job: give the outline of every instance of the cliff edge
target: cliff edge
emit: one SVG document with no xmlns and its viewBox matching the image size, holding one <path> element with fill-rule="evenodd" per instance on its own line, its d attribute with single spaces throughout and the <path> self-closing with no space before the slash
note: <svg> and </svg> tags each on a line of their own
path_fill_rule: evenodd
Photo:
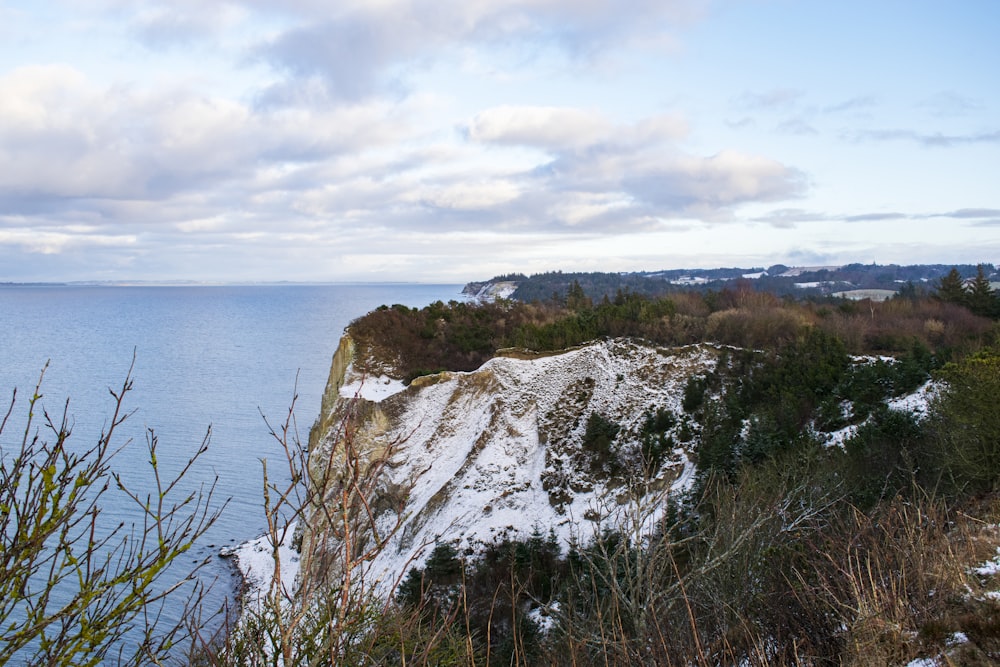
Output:
<svg viewBox="0 0 1000 667">
<path fill-rule="evenodd" d="M 418 378 L 408 386 L 389 376 L 370 377 L 357 369 L 367 367 L 347 335 L 335 354 L 321 415 L 310 437 L 310 473 L 325 490 L 317 494 L 302 547 L 305 551 L 335 553 L 346 536 L 342 526 L 362 514 L 373 521 L 350 535 L 352 560 L 364 558 L 374 577 L 389 587 L 411 566 L 419 564 L 436 542 L 445 541 L 470 550 L 504 535 L 554 531 L 560 540 L 583 539 L 618 520 L 626 509 L 649 507 L 643 521 L 654 522 L 665 495 L 680 493 L 689 486 L 695 468 L 682 441 L 694 426 L 681 415 L 680 402 L 688 377 L 712 370 L 719 351 L 709 344 L 665 349 L 627 340 L 606 340 L 545 356 L 523 351 L 504 351 L 474 372 L 437 374 Z M 345 489 L 361 478 L 367 486 L 361 509 L 344 510 Z M 648 420 L 657 413 L 663 418 L 655 438 L 660 447 L 651 450 Z M 330 568 L 329 557 L 309 559 Z"/>
</svg>

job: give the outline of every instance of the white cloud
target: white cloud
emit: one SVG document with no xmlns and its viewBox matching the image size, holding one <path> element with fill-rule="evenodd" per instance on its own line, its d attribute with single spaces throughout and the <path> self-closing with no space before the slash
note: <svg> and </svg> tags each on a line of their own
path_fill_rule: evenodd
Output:
<svg viewBox="0 0 1000 667">
<path fill-rule="evenodd" d="M 132 20 L 132 28 L 144 44 L 153 48 L 180 47 L 191 44 L 205 38 L 215 38 L 238 25 L 247 18 L 247 11 L 234 4 L 214 4 L 203 2 L 192 2 L 188 0 L 175 0 L 168 6 L 153 6 L 140 8 Z"/>
<path fill-rule="evenodd" d="M 543 107 L 500 107 L 479 113 L 469 125 L 469 139 L 496 144 L 526 146 L 548 149 L 555 157 L 523 175 L 524 191 L 535 193 L 530 204 L 548 226 L 574 228 L 584 225 L 609 228 L 612 220 L 619 227 L 644 227 L 697 212 L 712 219 L 726 218 L 720 211 L 747 202 L 777 201 L 801 196 L 805 188 L 805 175 L 772 159 L 730 150 L 706 157 L 687 154 L 678 148 L 676 140 L 687 135 L 687 124 L 677 117 L 659 116 L 616 127 L 599 114 L 572 109 Z"/>
<path fill-rule="evenodd" d="M 113 235 L 88 233 L 90 229 L 70 228 L 63 230 L 41 230 L 29 228 L 20 229 L 0 229 L 0 246 L 7 245 L 19 247 L 26 252 L 47 255 L 55 255 L 63 253 L 70 249 L 83 249 L 97 247 L 105 247 L 112 248 L 135 245 L 138 239 L 135 235 Z"/>
<path fill-rule="evenodd" d="M 489 182 L 457 183 L 431 188 L 429 192 L 420 195 L 420 200 L 436 207 L 459 210 L 478 210 L 492 208 L 503 205 L 517 198 L 521 193 L 520 188 L 512 182 L 504 180 L 496 180 Z"/>
<path fill-rule="evenodd" d="M 90 83 L 83 74 L 66 66 L 25 67 L 0 78 L 0 195 L 28 198 L 62 197 L 86 199 L 160 199 L 191 190 L 201 190 L 232 181 L 252 182 L 261 169 L 271 166 L 315 162 L 405 138 L 407 124 L 387 106 L 377 102 L 318 110 L 303 109 L 260 112 L 230 99 L 204 97 L 185 91 L 148 92 L 129 88 L 101 88 Z"/>
<path fill-rule="evenodd" d="M 446 48 L 473 44 L 478 47 L 518 43 L 554 46 L 573 57 L 587 60 L 626 43 L 661 44 L 670 41 L 665 32 L 701 17 L 707 0 L 627 0 L 616 2 L 609 0 L 399 0 L 326 3 L 305 0 L 286 4 L 283 9 L 301 17 L 299 23 L 264 41 L 256 50 L 257 58 L 272 65 L 292 80 L 272 88 L 266 98 L 268 102 L 282 104 L 294 98 L 301 86 L 322 81 L 331 99 L 358 99 L 367 97 L 395 83 L 385 75 L 395 65 L 408 59 L 431 60 L 446 54 Z M 269 2 L 248 4 L 274 11 Z"/>
<path fill-rule="evenodd" d="M 503 106 L 481 112 L 471 122 L 468 131 L 470 139 L 478 142 L 530 146 L 545 149 L 560 149 L 590 145 L 606 138 L 611 130 L 611 123 L 599 113 L 570 108 L 511 106 Z"/>
<path fill-rule="evenodd" d="M 633 125 L 615 127 L 606 116 L 596 111 L 564 107 L 518 106 L 505 105 L 482 111 L 473 118 L 467 129 L 468 137 L 476 142 L 524 146 L 556 151 L 582 148 L 606 143 L 636 147 L 680 139 L 688 133 L 688 126 L 684 119 L 675 115 L 662 115 L 644 119 Z"/>
</svg>

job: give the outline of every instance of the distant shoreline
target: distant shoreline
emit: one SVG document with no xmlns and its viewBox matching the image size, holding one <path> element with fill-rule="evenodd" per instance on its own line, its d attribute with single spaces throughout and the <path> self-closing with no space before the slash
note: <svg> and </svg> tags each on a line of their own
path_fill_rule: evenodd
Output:
<svg viewBox="0 0 1000 667">
<path fill-rule="evenodd" d="M 0 288 L 35 287 L 249 287 L 290 286 L 349 286 L 372 285 L 384 286 L 405 285 L 461 285 L 461 283 L 441 282 L 406 281 L 321 281 L 315 282 L 281 281 L 256 282 L 242 281 L 140 281 L 118 280 L 120 281 L 79 281 L 57 282 L 0 282 Z"/>
</svg>

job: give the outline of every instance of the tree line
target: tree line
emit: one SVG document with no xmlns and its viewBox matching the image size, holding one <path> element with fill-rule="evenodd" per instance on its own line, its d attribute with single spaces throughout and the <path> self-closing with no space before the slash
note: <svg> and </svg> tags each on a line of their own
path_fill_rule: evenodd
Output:
<svg viewBox="0 0 1000 667">
<path fill-rule="evenodd" d="M 400 305 L 384 306 L 352 322 L 348 330 L 365 353 L 358 356 L 376 360 L 406 379 L 443 370 L 472 371 L 503 348 L 522 348 L 539 352 L 559 350 L 602 337 L 637 337 L 659 345 L 681 345 L 708 341 L 748 348 L 781 348 L 817 329 L 840 341 L 849 354 L 906 354 L 916 343 L 947 359 L 980 345 L 1000 314 L 997 304 L 1000 299 L 981 274 L 968 285 L 953 280 L 954 271 L 943 277 L 934 294 L 905 290 L 886 302 L 858 301 L 830 298 L 794 299 L 759 290 L 747 279 L 718 291 L 688 291 L 653 297 L 621 288 L 612 296 L 594 297 L 579 281 L 572 281 L 563 293 L 532 303 L 504 300 L 482 304 L 466 302 L 435 303 L 420 309 Z"/>
</svg>

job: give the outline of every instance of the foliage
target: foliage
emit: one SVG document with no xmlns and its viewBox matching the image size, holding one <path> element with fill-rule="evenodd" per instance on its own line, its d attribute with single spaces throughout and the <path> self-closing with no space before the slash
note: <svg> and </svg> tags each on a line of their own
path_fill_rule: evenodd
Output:
<svg viewBox="0 0 1000 667">
<path fill-rule="evenodd" d="M 872 508 L 881 500 L 893 497 L 910 490 L 918 472 L 918 465 L 925 462 L 923 430 L 912 414 L 883 407 L 870 416 L 845 443 L 846 458 L 845 485 L 854 504 L 863 509 Z"/>
<path fill-rule="evenodd" d="M 388 372 L 409 381 L 418 376 L 443 371 L 467 371 L 477 368 L 502 348 L 519 348 L 539 352 L 561 350 L 603 337 L 634 337 L 665 346 L 707 342 L 775 352 L 789 346 L 799 349 L 803 341 L 829 342 L 840 351 L 855 354 L 887 354 L 904 357 L 919 349 L 939 359 L 957 357 L 979 345 L 990 332 L 990 320 L 972 313 L 964 306 L 927 296 L 896 299 L 881 303 L 840 301 L 836 306 L 780 299 L 744 281 L 718 292 L 678 293 L 652 297 L 624 288 L 595 302 L 580 282 L 568 281 L 565 298 L 533 303 L 504 301 L 487 303 L 437 302 L 421 309 L 386 305 L 352 322 L 348 330 L 360 348 L 358 358 L 369 364 L 363 369 L 376 374 Z"/>
<path fill-rule="evenodd" d="M 677 425 L 678 419 L 674 413 L 663 407 L 659 407 L 654 410 L 650 409 L 644 416 L 639 436 L 645 468 L 650 471 L 655 471 L 659 469 L 666 453 L 672 450 L 674 446 L 672 437 L 668 433 Z"/>
<path fill-rule="evenodd" d="M 613 459 L 611 446 L 620 431 L 620 425 L 612 421 L 595 411 L 591 413 L 588 418 L 584 435 L 581 443 L 584 450 L 592 455 L 592 467 L 599 469 Z"/>
<path fill-rule="evenodd" d="M 130 414 L 125 409 L 125 397 L 132 389 L 131 369 L 120 389 L 109 390 L 113 399 L 111 419 L 95 445 L 76 449 L 71 441 L 68 400 L 61 418 L 39 414 L 42 378 L 28 402 L 27 424 L 21 437 L 0 447 L 0 607 L 0 664 L 15 660 L 31 664 L 70 665 L 97 665 L 113 659 L 120 663 L 140 665 L 163 660 L 184 635 L 184 621 L 168 628 L 158 623 L 157 607 L 169 597 L 183 594 L 182 585 L 195 572 L 170 569 L 217 518 L 222 507 L 215 507 L 212 489 L 185 490 L 185 476 L 208 446 L 208 434 L 192 458 L 173 479 L 161 479 L 157 460 L 158 440 L 150 430 L 147 439 L 148 462 L 155 481 L 155 493 L 146 496 L 128 489 L 113 467 L 121 461 L 115 435 Z M 102 508 L 116 490 L 132 501 L 142 518 L 141 525 L 107 524 Z M 5 436 L 17 397 L 16 389 L 0 427 L 0 436 Z M 189 590 L 191 610 L 197 606 L 200 590 Z M 45 424 L 40 429 L 35 426 L 39 415 Z"/>
<path fill-rule="evenodd" d="M 568 570 L 553 532 L 546 537 L 537 527 L 529 537 L 518 539 L 502 536 L 481 548 L 473 558 L 460 559 L 454 547 L 445 543 L 437 544 L 423 567 L 412 567 L 400 587 L 397 598 L 403 607 L 451 630 L 464 632 L 486 665 L 533 664 L 539 657 L 541 633 L 529 614 L 538 604 L 552 601 Z M 459 615 L 453 612 L 460 609 L 465 613 Z"/>
<path fill-rule="evenodd" d="M 930 466 L 940 471 L 949 489 L 970 491 L 985 491 L 997 489 L 1000 484 L 1000 411 L 996 402 L 1000 394 L 1000 345 L 993 344 L 959 362 L 946 365 L 939 374 L 945 385 L 935 402 L 930 428 L 934 451 Z"/>
<path fill-rule="evenodd" d="M 943 301 L 967 307 L 971 311 L 977 315 L 996 319 L 1000 317 L 1000 296 L 991 287 L 984 265 L 979 265 L 973 278 L 967 282 L 955 267 L 937 283 L 936 296 Z"/>
</svg>

